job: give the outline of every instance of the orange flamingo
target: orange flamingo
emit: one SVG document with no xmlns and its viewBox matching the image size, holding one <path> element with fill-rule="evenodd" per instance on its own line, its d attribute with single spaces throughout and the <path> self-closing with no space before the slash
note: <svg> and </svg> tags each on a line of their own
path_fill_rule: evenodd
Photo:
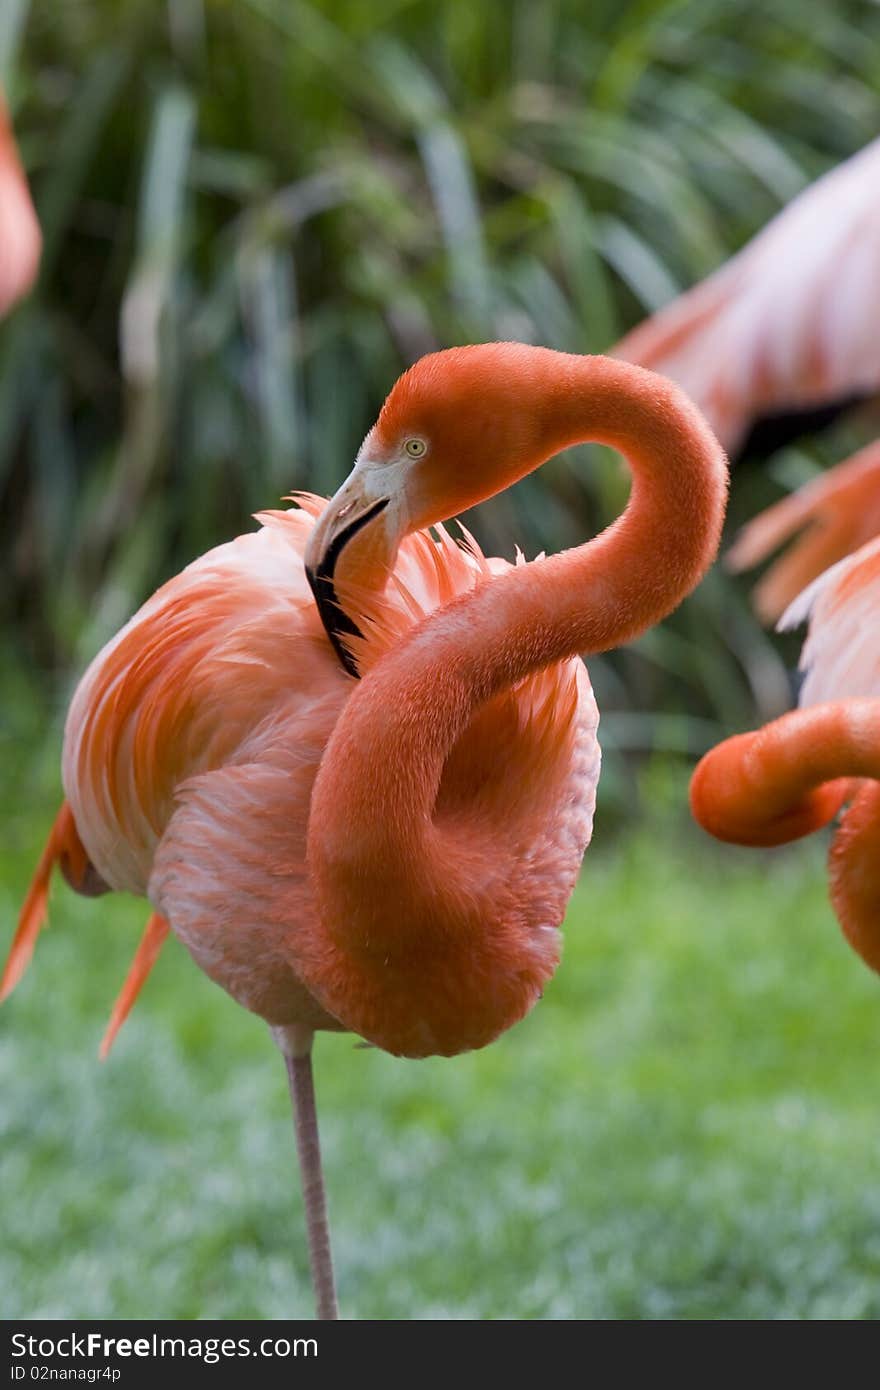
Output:
<svg viewBox="0 0 880 1390">
<path fill-rule="evenodd" d="M 875 540 L 825 573 L 798 598 L 782 621 L 791 625 L 811 620 L 801 662 L 806 674 L 801 693 L 802 707 L 756 731 L 732 737 L 709 752 L 696 768 L 691 785 L 691 805 L 696 820 L 719 839 L 747 845 L 774 846 L 799 838 L 829 823 L 846 806 L 830 850 L 829 877 L 832 902 L 846 938 L 869 966 L 880 972 L 880 656 L 872 627 L 880 595 L 880 540 Z"/>
<path fill-rule="evenodd" d="M 66 726 L 62 769 L 66 798 L 21 917 L 2 987 L 8 993 L 26 966 L 45 913 L 49 874 L 55 861 L 75 887 L 135 891 L 156 908 L 111 1023 L 111 1036 L 138 991 L 169 925 L 209 976 L 269 1023 L 286 1059 L 294 1106 L 318 1316 L 336 1315 L 309 1056 L 315 1029 L 348 1029 L 394 1054 L 419 1057 L 482 1047 L 529 1012 L 557 966 L 562 918 L 590 835 L 599 763 L 596 707 L 579 651 L 597 652 L 630 640 L 668 613 L 697 583 L 716 553 L 726 498 L 726 466 L 721 449 L 694 406 L 672 383 L 624 363 L 502 342 L 446 351 L 421 359 L 393 388 L 346 481 L 323 512 L 317 498 L 300 497 L 300 511 L 264 513 L 261 530 L 208 553 L 159 590 L 95 659 L 74 695 Z M 634 478 L 629 507 L 607 531 L 579 549 L 513 567 L 423 530 L 511 485 L 564 447 L 588 439 L 608 443 L 627 455 Z"/>
<path fill-rule="evenodd" d="M 627 334 L 614 350 L 616 356 L 671 376 L 692 396 L 732 455 L 737 452 L 755 421 L 766 416 L 814 411 L 880 391 L 880 337 L 875 330 L 880 304 L 880 140 L 876 140 L 802 192 L 739 253 L 708 278 Z"/>
<path fill-rule="evenodd" d="M 875 442 L 754 517 L 742 528 L 724 563 L 736 572 L 758 565 L 783 543 L 796 536 L 794 543 L 768 570 L 754 590 L 755 610 L 766 623 L 775 622 L 809 583 L 842 558 L 880 534 L 880 441 Z"/>
<path fill-rule="evenodd" d="M 7 313 L 18 300 L 29 291 L 36 277 L 42 244 L 40 230 L 18 154 L 3 98 L 0 89 L 0 317 Z"/>
</svg>

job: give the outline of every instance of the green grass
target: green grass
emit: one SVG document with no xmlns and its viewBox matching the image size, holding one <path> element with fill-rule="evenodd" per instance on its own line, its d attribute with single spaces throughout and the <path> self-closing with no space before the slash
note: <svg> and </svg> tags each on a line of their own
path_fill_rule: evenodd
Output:
<svg viewBox="0 0 880 1390">
<path fill-rule="evenodd" d="M 880 1316 L 880 1108 L 877 1103 L 878 984 L 843 945 L 826 902 L 821 844 L 770 857 L 722 850 L 660 812 L 653 823 L 616 839 L 600 826 L 567 924 L 565 962 L 540 1006 L 525 1023 L 481 1054 L 412 1064 L 354 1047 L 351 1038 L 323 1038 L 317 1049 L 318 1087 L 342 1306 L 346 1317 L 574 1318 L 844 1318 Z M 310 1314 L 310 1297 L 284 1074 L 264 1029 L 199 974 L 181 947 L 171 942 L 107 1065 L 97 1063 L 95 1048 L 143 919 L 143 904 L 120 900 L 84 901 L 59 887 L 32 972 L 0 1016 L 2 1299 L 5 1317 L 284 1317 Z M 42 829 L 41 813 L 16 822 L 5 836 L 0 868 L 4 922 L 12 920 Z"/>
</svg>

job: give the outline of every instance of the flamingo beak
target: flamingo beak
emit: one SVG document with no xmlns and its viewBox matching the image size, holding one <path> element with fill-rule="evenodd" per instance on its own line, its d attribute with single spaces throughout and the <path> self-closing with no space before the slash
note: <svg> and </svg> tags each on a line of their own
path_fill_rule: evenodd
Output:
<svg viewBox="0 0 880 1390">
<path fill-rule="evenodd" d="M 346 636 L 361 636 L 360 630 L 341 605 L 337 589 L 337 571 L 341 557 L 346 551 L 346 578 L 356 580 L 362 577 L 364 570 L 387 564 L 390 548 L 385 526 L 373 525 L 388 508 L 392 497 L 372 494 L 361 471 L 355 470 L 330 501 L 315 525 L 305 555 L 305 571 L 325 630 L 345 670 L 357 678 L 359 673 L 344 640 Z M 357 536 L 357 546 L 350 546 Z"/>
</svg>

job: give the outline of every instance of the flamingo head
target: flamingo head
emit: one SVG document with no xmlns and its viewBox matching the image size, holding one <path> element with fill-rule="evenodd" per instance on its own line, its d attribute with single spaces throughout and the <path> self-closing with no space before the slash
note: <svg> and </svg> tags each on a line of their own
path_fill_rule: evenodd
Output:
<svg viewBox="0 0 880 1390">
<path fill-rule="evenodd" d="M 566 361 L 566 355 L 517 343 L 490 343 L 436 352 L 421 359 L 396 382 L 358 453 L 353 469 L 317 522 L 306 553 L 306 569 L 327 631 L 346 667 L 356 674 L 338 639 L 340 633 L 356 631 L 338 604 L 337 582 L 381 589 L 394 565 L 401 540 L 411 532 L 448 519 L 509 486 L 554 451 L 547 389 Z"/>
</svg>

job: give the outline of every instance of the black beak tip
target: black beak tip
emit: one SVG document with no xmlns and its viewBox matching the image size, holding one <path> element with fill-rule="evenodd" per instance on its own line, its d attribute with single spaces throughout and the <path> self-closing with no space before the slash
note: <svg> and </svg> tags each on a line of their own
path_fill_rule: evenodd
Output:
<svg viewBox="0 0 880 1390">
<path fill-rule="evenodd" d="M 309 565 L 304 566 L 307 580 L 314 596 L 318 612 L 329 639 L 344 669 L 355 678 L 359 677 L 357 666 L 341 639 L 343 635 L 361 637 L 360 631 L 354 622 L 341 607 L 337 597 L 334 580 L 336 564 L 343 548 L 362 528 L 365 524 L 383 511 L 388 504 L 389 499 L 381 499 L 348 526 L 339 532 L 323 556 L 317 568 Z"/>
</svg>

